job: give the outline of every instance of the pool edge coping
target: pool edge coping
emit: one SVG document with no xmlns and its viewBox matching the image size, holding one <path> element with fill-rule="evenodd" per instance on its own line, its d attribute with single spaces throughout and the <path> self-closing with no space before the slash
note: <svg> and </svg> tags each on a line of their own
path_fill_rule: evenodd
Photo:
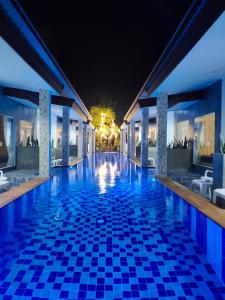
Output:
<svg viewBox="0 0 225 300">
<path fill-rule="evenodd" d="M 197 194 L 187 188 L 181 184 L 177 182 L 166 176 L 167 177 L 156 176 L 157 179 L 165 186 L 169 188 L 169 189 L 180 197 L 194 207 L 199 211 L 216 223 L 225 229 L 225 210 L 222 209 L 208 202 L 208 199 L 204 198 L 204 197 Z"/>
<path fill-rule="evenodd" d="M 83 161 L 83 158 L 79 158 L 75 160 L 69 162 L 68 165 L 70 167 L 72 167 L 76 165 L 82 161 Z"/>
<path fill-rule="evenodd" d="M 3 208 L 10 203 L 29 192 L 40 185 L 48 181 L 50 177 L 39 177 L 24 183 L 17 187 L 14 187 L 8 191 L 4 192 L 5 193 L 0 194 L 0 209 Z"/>
</svg>

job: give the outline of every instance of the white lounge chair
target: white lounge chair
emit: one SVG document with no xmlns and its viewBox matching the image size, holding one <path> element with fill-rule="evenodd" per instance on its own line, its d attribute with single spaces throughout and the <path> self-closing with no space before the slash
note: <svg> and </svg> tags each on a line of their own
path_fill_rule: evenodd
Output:
<svg viewBox="0 0 225 300">
<path fill-rule="evenodd" d="M 1 180 L 3 181 L 0 181 L 0 188 L 2 188 L 6 187 L 9 183 L 10 182 L 5 180 L 6 181 Z"/>
<path fill-rule="evenodd" d="M 4 171 L 0 170 L 0 183 L 2 181 L 6 181 L 7 179 L 7 177 L 3 175 L 5 174 L 2 172 Z"/>
<path fill-rule="evenodd" d="M 62 159 L 57 159 L 54 157 L 52 157 L 51 162 L 51 167 L 61 166 L 62 163 Z"/>
<path fill-rule="evenodd" d="M 213 192 L 213 203 L 216 204 L 216 200 L 217 196 L 224 199 L 225 202 L 225 188 L 218 188 L 220 189 L 215 189 Z"/>
<path fill-rule="evenodd" d="M 210 170 L 206 170 L 204 176 L 201 176 L 200 179 L 198 179 L 192 180 L 192 188 L 193 190 L 195 186 L 199 188 L 199 190 L 200 194 L 210 199 L 211 199 L 211 192 L 210 188 L 212 187 L 213 183 L 213 177 L 208 176 L 209 174 L 213 174 L 214 173 Z"/>
</svg>

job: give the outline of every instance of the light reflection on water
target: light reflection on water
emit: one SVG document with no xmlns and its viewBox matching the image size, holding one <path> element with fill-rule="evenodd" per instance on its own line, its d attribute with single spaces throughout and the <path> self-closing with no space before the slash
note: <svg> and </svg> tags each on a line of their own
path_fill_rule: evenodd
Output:
<svg viewBox="0 0 225 300">
<path fill-rule="evenodd" d="M 105 159 L 102 161 L 100 160 L 96 169 L 95 175 L 98 179 L 99 183 L 99 189 L 100 189 L 99 193 L 101 194 L 105 194 L 107 190 L 107 187 L 114 187 L 115 185 L 116 178 L 119 174 L 119 166 L 117 160 L 111 161 Z"/>
</svg>

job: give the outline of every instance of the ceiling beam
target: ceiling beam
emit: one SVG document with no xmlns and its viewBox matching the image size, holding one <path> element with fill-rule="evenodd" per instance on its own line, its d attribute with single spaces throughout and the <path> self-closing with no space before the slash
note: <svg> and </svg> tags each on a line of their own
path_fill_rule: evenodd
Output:
<svg viewBox="0 0 225 300">
<path fill-rule="evenodd" d="M 156 106 L 157 98 L 155 97 L 150 97 L 152 98 L 139 99 L 138 101 L 140 108 L 149 107 Z"/>
<path fill-rule="evenodd" d="M 187 102 L 195 100 L 200 100 L 204 99 L 204 90 L 199 90 L 195 91 L 187 92 L 171 95 L 168 96 L 168 108 L 170 108 L 174 106 L 179 103 Z"/>
<path fill-rule="evenodd" d="M 27 100 L 31 102 L 36 105 L 39 105 L 39 93 L 37 92 L 21 89 L 8 87 L 2 87 L 2 94 L 9 97 L 12 97 L 20 99 Z"/>
<path fill-rule="evenodd" d="M 51 98 L 51 104 L 65 106 L 72 107 L 74 100 L 75 99 L 67 97 L 52 95 Z"/>
</svg>

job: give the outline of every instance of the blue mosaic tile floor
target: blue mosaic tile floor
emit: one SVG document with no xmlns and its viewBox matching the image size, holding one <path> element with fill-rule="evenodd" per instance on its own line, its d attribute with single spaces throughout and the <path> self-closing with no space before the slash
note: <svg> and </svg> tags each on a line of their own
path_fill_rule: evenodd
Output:
<svg viewBox="0 0 225 300">
<path fill-rule="evenodd" d="M 69 169 L 56 169 L 53 179 L 0 211 L 0 231 L 1 235 L 0 254 L 0 299 L 19 299 L 23 300 L 30 299 L 36 300 L 41 299 L 141 299 L 145 300 L 170 299 L 199 299 L 225 299 L 225 288 L 204 256 L 172 208 L 172 199 L 165 197 L 161 184 L 156 181 L 150 170 L 141 171 L 117 155 L 96 155 L 96 160 L 92 159 L 81 163 L 76 167 Z"/>
</svg>

